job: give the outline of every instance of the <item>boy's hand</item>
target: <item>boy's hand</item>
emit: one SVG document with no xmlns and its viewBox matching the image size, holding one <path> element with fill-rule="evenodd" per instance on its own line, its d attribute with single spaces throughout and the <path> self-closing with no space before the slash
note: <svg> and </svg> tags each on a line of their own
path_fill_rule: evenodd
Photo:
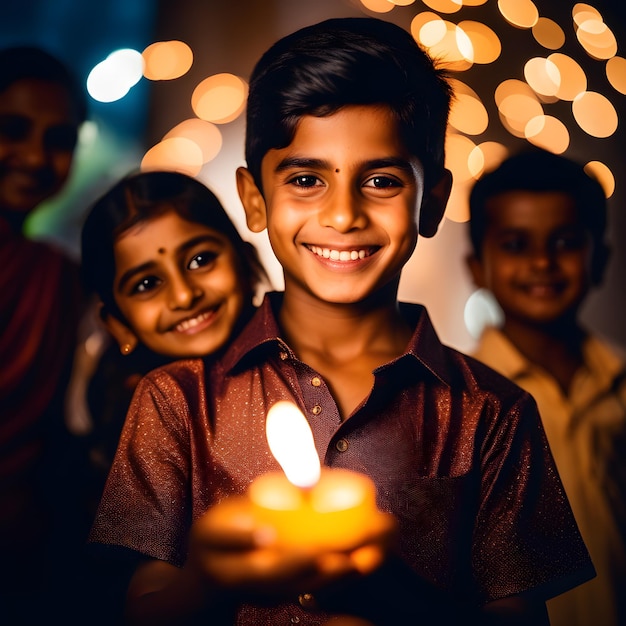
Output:
<svg viewBox="0 0 626 626">
<path fill-rule="evenodd" d="M 281 545 L 271 528 L 260 526 L 255 519 L 247 498 L 243 496 L 228 499 L 212 508 L 194 523 L 190 537 L 189 566 L 194 568 L 215 585 L 235 592 L 268 596 L 286 596 L 313 591 L 342 578 L 371 572 L 381 563 L 395 534 L 395 521 L 392 516 L 382 515 L 373 518 L 370 527 L 359 529 L 355 536 L 353 545 L 342 551 L 329 551 L 307 546 L 305 537 L 301 546 L 294 548 Z"/>
</svg>

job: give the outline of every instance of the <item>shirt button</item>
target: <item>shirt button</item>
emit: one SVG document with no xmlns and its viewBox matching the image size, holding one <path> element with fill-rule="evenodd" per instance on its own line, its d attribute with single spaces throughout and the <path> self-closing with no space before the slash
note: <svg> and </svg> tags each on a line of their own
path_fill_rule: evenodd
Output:
<svg viewBox="0 0 626 626">
<path fill-rule="evenodd" d="M 296 616 L 294 616 L 290 618 L 290 623 L 295 624 L 299 624 L 300 622 L 300 618 Z"/>
<path fill-rule="evenodd" d="M 347 440 L 345 439 L 339 439 L 336 443 L 335 448 L 340 452 L 344 452 L 348 449 L 349 445 Z"/>
<path fill-rule="evenodd" d="M 317 603 L 316 599 L 314 595 L 310 593 L 304 593 L 299 595 L 298 599 L 299 603 L 304 609 L 311 610 L 317 608 Z"/>
<path fill-rule="evenodd" d="M 318 377 L 313 377 L 311 381 L 311 384 L 315 387 L 320 387 L 321 385 L 321 379 Z"/>
<path fill-rule="evenodd" d="M 284 361 L 287 360 L 288 356 L 287 352 L 281 351 L 279 354 L 280 359 Z"/>
<path fill-rule="evenodd" d="M 319 405 L 314 405 L 311 410 L 313 414 L 317 416 L 318 415 L 322 412 L 322 407 Z"/>
</svg>

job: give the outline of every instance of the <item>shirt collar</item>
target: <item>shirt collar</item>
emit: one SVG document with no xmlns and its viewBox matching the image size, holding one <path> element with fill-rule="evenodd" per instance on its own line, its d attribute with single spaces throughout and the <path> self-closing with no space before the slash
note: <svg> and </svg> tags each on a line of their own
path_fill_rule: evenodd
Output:
<svg viewBox="0 0 626 626">
<path fill-rule="evenodd" d="M 253 358 L 253 354 L 258 352 L 261 347 L 271 344 L 284 350 L 291 351 L 281 336 L 276 316 L 282 300 L 282 292 L 272 292 L 265 295 L 264 300 L 252 319 L 233 342 L 223 357 L 223 365 L 226 372 L 236 367 L 241 361 Z M 418 304 L 400 303 L 400 311 L 414 330 L 405 354 L 386 366 L 392 367 L 401 360 L 408 358 L 416 361 L 447 385 L 450 385 L 451 376 L 448 370 L 444 347 L 438 337 L 425 307 Z"/>
</svg>

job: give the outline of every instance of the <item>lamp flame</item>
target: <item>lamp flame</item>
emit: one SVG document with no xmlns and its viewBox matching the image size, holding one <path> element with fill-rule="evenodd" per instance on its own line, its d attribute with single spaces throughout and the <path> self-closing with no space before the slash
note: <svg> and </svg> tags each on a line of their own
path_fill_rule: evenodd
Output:
<svg viewBox="0 0 626 626">
<path fill-rule="evenodd" d="M 270 450 L 282 468 L 288 480 L 293 484 L 299 487 L 311 487 L 317 483 L 320 477 L 321 469 L 311 429 L 305 417 L 296 405 L 288 401 L 279 401 L 272 406 L 268 412 L 266 422 L 266 434 Z"/>
</svg>

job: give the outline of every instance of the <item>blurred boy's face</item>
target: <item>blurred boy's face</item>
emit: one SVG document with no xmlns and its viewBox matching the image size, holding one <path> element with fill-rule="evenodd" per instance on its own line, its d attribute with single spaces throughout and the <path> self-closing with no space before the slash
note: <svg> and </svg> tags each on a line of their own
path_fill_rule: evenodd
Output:
<svg viewBox="0 0 626 626">
<path fill-rule="evenodd" d="M 420 161 L 408 152 L 401 141 L 395 121 L 387 108 L 373 106 L 349 106 L 327 117 L 304 116 L 300 121 L 291 144 L 285 148 L 270 150 L 262 161 L 263 198 L 255 188 L 252 199 L 241 188 L 251 188 L 250 177 L 239 174 L 240 193 L 251 229 L 257 231 L 267 227 L 271 245 L 284 270 L 285 286 L 290 293 L 298 292 L 326 302 L 341 303 L 359 302 L 387 285 L 397 285 L 402 268 L 413 252 L 418 236 L 419 212 L 423 190 L 423 173 Z"/>
<path fill-rule="evenodd" d="M 43 80 L 24 79 L 11 84 L 0 96 L 0 210 L 25 215 L 46 199 L 58 192 L 67 179 L 71 166 L 76 140 L 78 124 L 69 94 L 61 85 Z"/>
<path fill-rule="evenodd" d="M 470 268 L 477 286 L 489 288 L 502 308 L 507 322 L 515 322 L 523 324 L 550 323 L 575 315 L 591 284 L 591 264 L 592 246 L 590 234 L 582 228 L 578 219 L 574 199 L 567 194 L 559 192 L 510 191 L 491 198 L 487 204 L 487 228 L 482 247 L 482 259 L 470 259 Z"/>
<path fill-rule="evenodd" d="M 176 358 L 203 356 L 220 349 L 228 340 L 249 295 L 246 290 L 247 281 L 238 275 L 239 266 L 234 248 L 226 236 L 204 225 L 184 220 L 174 210 L 148 221 L 142 222 L 122 234 L 115 243 L 114 250 L 116 270 L 114 289 L 114 298 L 126 321 L 126 326 L 110 315 L 107 319 L 107 325 L 122 347 L 126 342 L 132 349 L 139 341 L 156 353 Z"/>
</svg>

